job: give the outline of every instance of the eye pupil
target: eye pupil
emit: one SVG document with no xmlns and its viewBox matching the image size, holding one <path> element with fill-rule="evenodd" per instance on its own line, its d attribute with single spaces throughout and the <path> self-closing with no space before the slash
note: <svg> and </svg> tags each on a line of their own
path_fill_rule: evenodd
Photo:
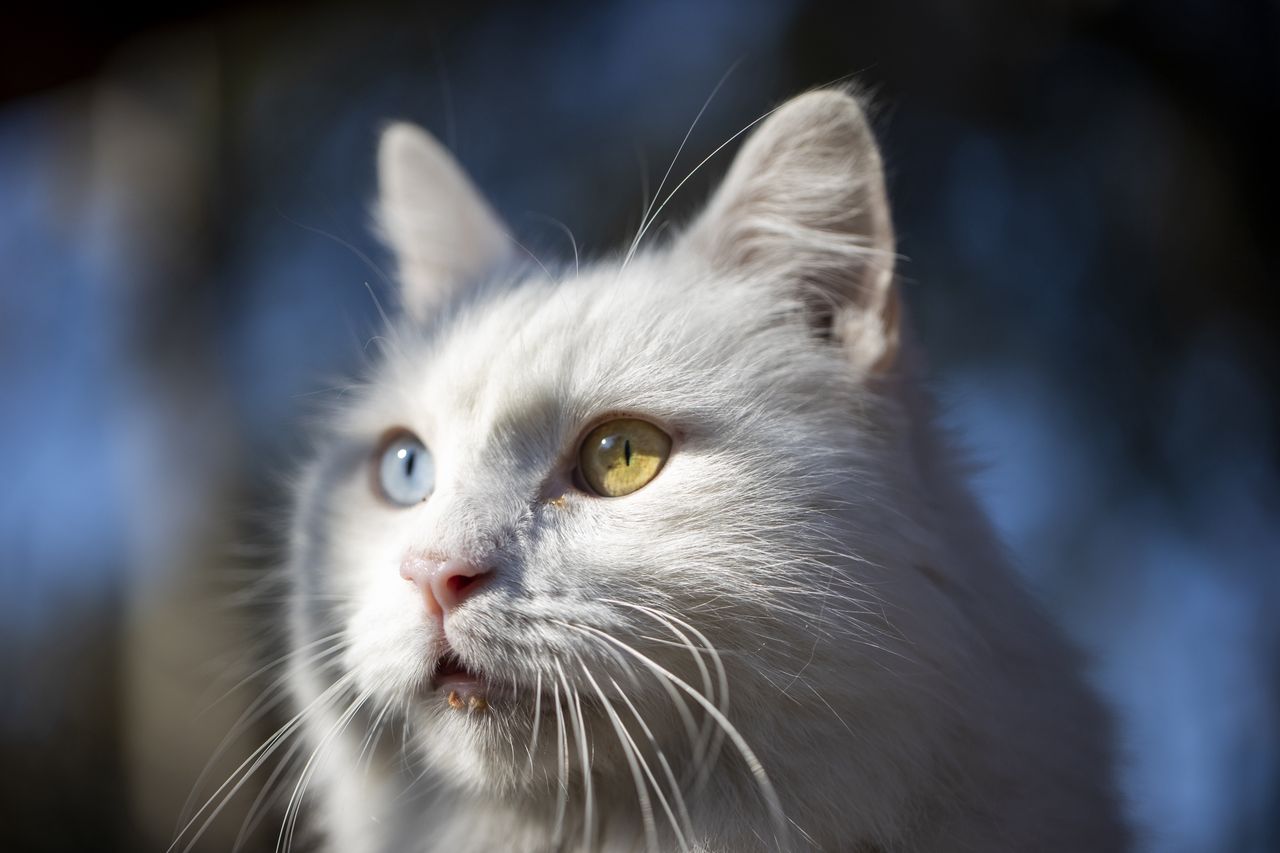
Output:
<svg viewBox="0 0 1280 853">
<path fill-rule="evenodd" d="M 416 454 L 406 449 L 401 451 L 401 456 L 405 461 L 405 472 L 407 476 L 412 476 L 414 469 L 416 458 Z"/>
<path fill-rule="evenodd" d="M 630 466 L 631 462 L 632 452 L 631 443 L 629 439 L 624 441 L 624 460 L 626 465 Z"/>
</svg>

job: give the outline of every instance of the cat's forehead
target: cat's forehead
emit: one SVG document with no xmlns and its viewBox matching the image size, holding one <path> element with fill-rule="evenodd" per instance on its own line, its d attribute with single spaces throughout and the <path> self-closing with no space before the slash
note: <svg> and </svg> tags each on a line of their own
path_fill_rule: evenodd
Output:
<svg viewBox="0 0 1280 853">
<path fill-rule="evenodd" d="M 518 387 L 555 382 L 562 394 L 592 380 L 603 366 L 608 365 L 615 382 L 624 381 L 625 373 L 639 368 L 640 354 L 652 350 L 652 316 L 661 310 L 661 299 L 655 299 L 650 277 L 600 270 L 557 281 L 533 278 L 501 291 L 466 308 L 441 330 L 429 376 L 433 384 L 448 388 L 457 402 L 509 399 Z"/>
<path fill-rule="evenodd" d="M 557 281 L 535 278 L 502 290 L 463 308 L 431 337 L 425 348 L 407 356 L 397 372 L 401 383 L 420 392 L 438 410 L 489 425 L 529 412 L 581 418 L 606 410 L 667 409 L 692 385 L 703 381 L 710 353 L 719 361 L 734 352 L 735 321 L 722 315 L 721 296 L 706 292 L 711 284 L 668 264 L 642 260 L 624 269 L 601 267 Z"/>
</svg>

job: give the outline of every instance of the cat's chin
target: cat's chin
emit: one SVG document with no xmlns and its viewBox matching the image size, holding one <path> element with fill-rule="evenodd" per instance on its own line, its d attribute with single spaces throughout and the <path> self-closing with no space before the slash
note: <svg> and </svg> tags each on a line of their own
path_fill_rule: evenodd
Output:
<svg viewBox="0 0 1280 853">
<path fill-rule="evenodd" d="M 439 689 L 418 699 L 414 740 L 422 756 L 435 772 L 435 776 L 449 785 L 476 791 L 503 794 L 533 794 L 557 774 L 556 734 L 542 720 L 539 741 L 533 738 L 532 712 L 535 697 L 512 691 L 509 686 L 495 685 L 482 679 L 460 679 L 443 682 Z M 544 710 L 551 700 L 544 698 Z"/>
</svg>

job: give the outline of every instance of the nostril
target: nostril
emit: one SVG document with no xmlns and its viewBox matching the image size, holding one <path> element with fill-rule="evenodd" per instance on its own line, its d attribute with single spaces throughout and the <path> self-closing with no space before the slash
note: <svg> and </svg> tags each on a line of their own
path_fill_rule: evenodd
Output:
<svg viewBox="0 0 1280 853">
<path fill-rule="evenodd" d="M 430 584 L 434 598 L 444 613 L 451 611 L 480 589 L 491 573 L 491 569 L 461 560 L 447 560 L 436 565 L 432 573 Z"/>
<path fill-rule="evenodd" d="M 466 576 L 458 574 L 447 577 L 445 580 L 451 594 L 459 600 L 465 595 L 467 590 L 478 583 L 482 579 L 483 575 Z"/>
</svg>

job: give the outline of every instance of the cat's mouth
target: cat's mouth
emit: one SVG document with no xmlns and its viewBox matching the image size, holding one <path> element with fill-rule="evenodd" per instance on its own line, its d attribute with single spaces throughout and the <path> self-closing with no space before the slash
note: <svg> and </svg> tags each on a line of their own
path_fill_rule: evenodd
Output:
<svg viewBox="0 0 1280 853">
<path fill-rule="evenodd" d="M 447 649 L 437 661 L 430 680 L 431 692 L 440 697 L 452 709 L 457 711 L 482 712 L 488 709 L 488 682 L 482 673 L 470 667 L 451 649 Z"/>
</svg>

